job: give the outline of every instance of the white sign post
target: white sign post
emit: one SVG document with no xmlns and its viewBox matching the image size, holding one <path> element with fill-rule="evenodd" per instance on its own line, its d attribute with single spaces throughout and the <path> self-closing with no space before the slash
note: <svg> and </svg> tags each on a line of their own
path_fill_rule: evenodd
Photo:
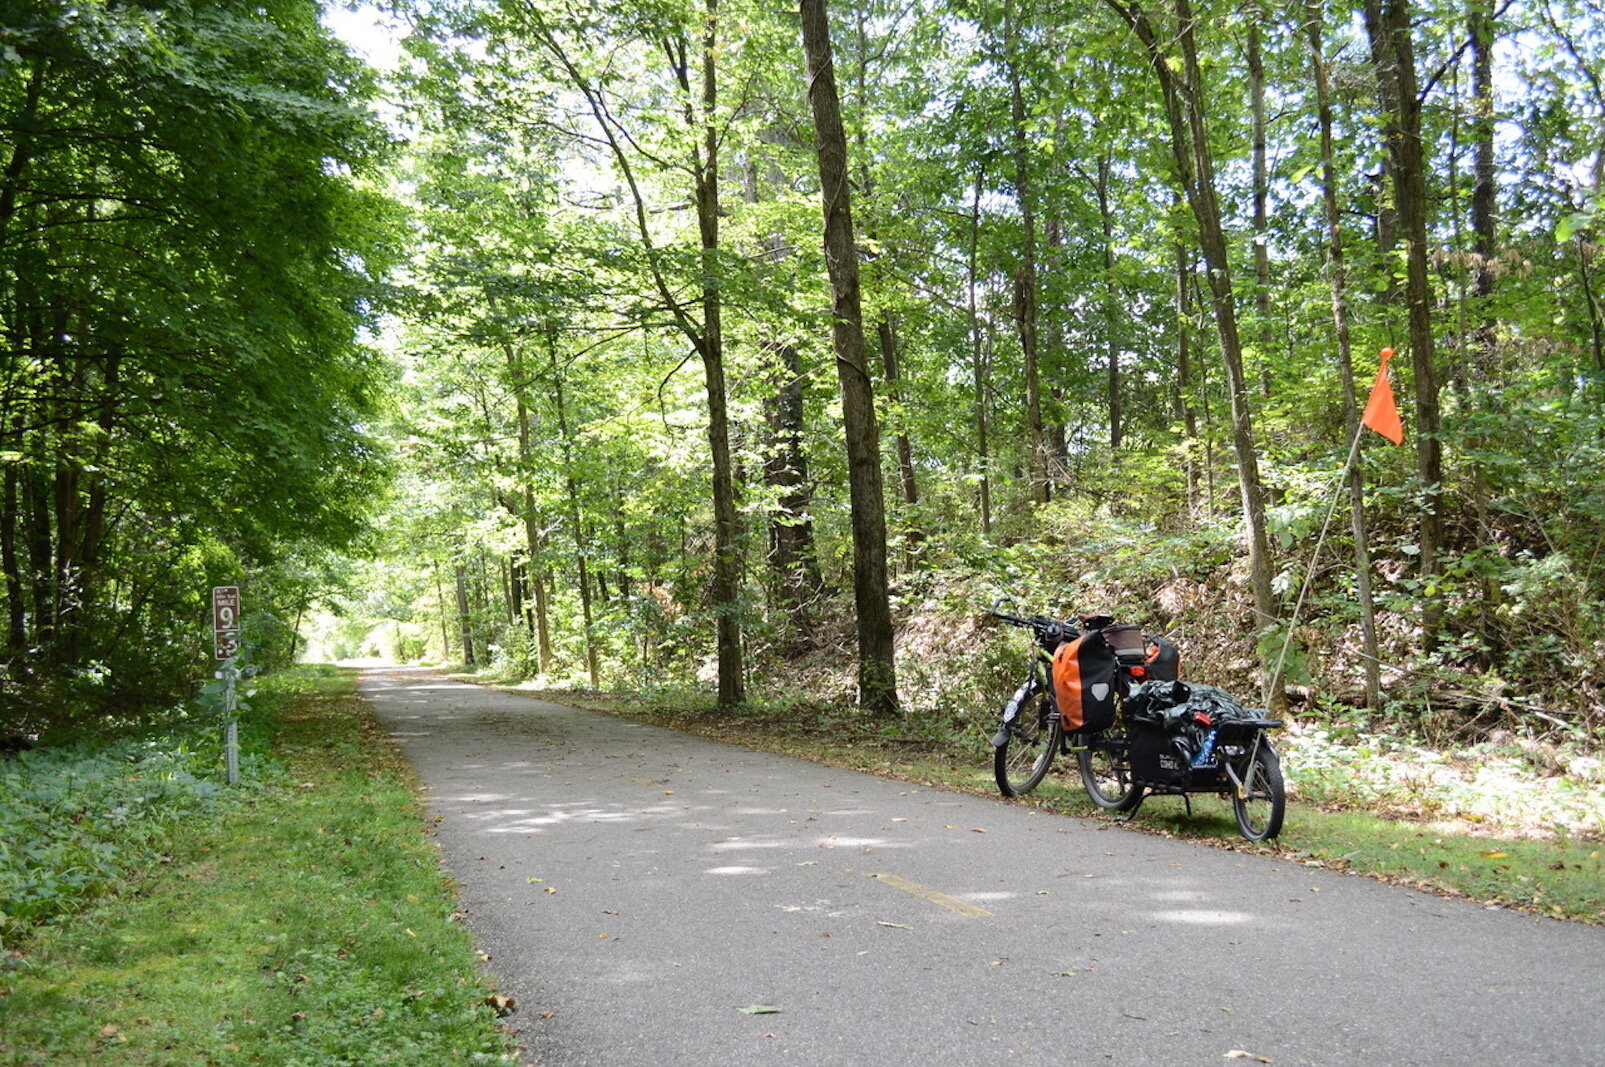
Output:
<svg viewBox="0 0 1605 1067">
<path fill-rule="evenodd" d="M 214 658 L 222 662 L 217 675 L 224 683 L 225 745 L 228 784 L 233 785 L 238 783 L 237 683 L 239 675 L 235 660 L 240 648 L 240 595 L 237 585 L 212 588 L 212 606 L 214 637 Z"/>
</svg>

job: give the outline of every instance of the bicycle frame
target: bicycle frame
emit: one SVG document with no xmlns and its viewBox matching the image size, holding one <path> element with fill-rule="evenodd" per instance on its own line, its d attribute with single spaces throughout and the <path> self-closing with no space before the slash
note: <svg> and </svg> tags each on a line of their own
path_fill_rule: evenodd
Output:
<svg viewBox="0 0 1605 1067">
<path fill-rule="evenodd" d="M 993 747 L 1000 747 L 1007 742 L 1009 729 L 1025 702 L 1038 691 L 1047 691 L 1052 706 L 1049 715 L 1049 723 L 1057 722 L 1060 714 L 1052 690 L 1050 677 L 1051 655 L 1039 647 L 1033 660 L 1030 674 L 1005 705 L 998 730 L 993 737 Z"/>
</svg>

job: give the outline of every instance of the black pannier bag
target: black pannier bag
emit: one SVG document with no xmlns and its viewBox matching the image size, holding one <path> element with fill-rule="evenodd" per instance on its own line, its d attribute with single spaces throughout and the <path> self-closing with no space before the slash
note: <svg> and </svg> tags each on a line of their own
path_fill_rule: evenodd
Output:
<svg viewBox="0 0 1605 1067">
<path fill-rule="evenodd" d="M 1147 723 L 1137 723 L 1132 729 L 1130 755 L 1132 777 L 1138 784 L 1159 789 L 1186 789 L 1192 775 L 1190 765 L 1194 750 L 1186 733 L 1172 733 L 1159 726 Z"/>
<path fill-rule="evenodd" d="M 1147 642 L 1152 646 L 1147 652 L 1146 660 L 1147 674 L 1150 679 L 1161 681 L 1177 681 L 1180 677 L 1180 657 L 1178 647 L 1168 639 L 1152 635 L 1147 635 Z"/>
</svg>

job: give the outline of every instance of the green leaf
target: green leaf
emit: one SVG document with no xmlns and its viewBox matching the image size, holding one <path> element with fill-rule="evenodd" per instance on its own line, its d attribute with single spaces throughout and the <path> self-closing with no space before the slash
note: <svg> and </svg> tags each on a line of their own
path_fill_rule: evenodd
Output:
<svg viewBox="0 0 1605 1067">
<path fill-rule="evenodd" d="M 1554 231 L 1555 241 L 1563 244 L 1572 240 L 1578 233 L 1589 225 L 1591 221 L 1591 214 L 1584 212 L 1574 212 L 1560 219 L 1556 224 Z"/>
</svg>

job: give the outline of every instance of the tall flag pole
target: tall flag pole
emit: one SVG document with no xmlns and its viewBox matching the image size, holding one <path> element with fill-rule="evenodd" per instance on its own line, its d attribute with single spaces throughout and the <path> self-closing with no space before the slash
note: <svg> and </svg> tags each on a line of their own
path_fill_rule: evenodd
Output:
<svg viewBox="0 0 1605 1067">
<path fill-rule="evenodd" d="M 1379 367 L 1369 398 L 1351 444 L 1351 448 L 1343 470 L 1345 475 L 1357 461 L 1364 429 L 1369 428 L 1396 445 L 1402 445 L 1404 434 L 1403 425 L 1396 406 L 1387 370 L 1394 353 L 1393 348 L 1383 348 L 1380 353 Z M 1283 674 L 1294 633 L 1322 549 L 1334 517 L 1341 491 L 1342 477 L 1338 481 L 1338 491 L 1333 496 L 1288 625 L 1282 648 L 1272 674 L 1272 689 Z"/>
</svg>

